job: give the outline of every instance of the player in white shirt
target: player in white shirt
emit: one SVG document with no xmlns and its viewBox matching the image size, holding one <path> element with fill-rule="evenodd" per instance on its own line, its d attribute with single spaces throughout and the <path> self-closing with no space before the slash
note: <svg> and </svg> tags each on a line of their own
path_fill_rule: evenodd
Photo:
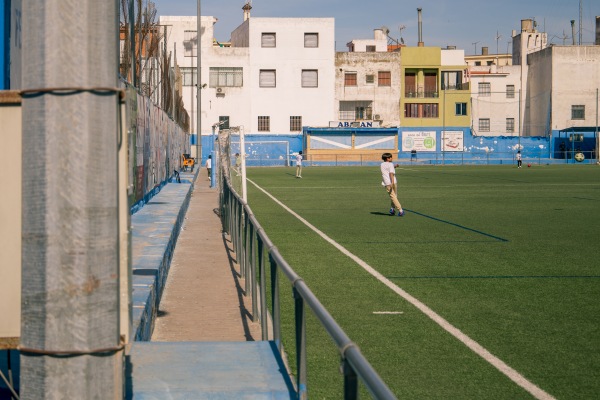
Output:
<svg viewBox="0 0 600 400">
<path fill-rule="evenodd" d="M 391 216 L 395 215 L 397 210 L 397 215 L 401 217 L 405 215 L 405 213 L 397 197 L 397 182 L 395 172 L 395 166 L 392 161 L 392 153 L 385 153 L 381 155 L 383 161 L 381 164 L 382 184 L 385 188 L 390 197 L 391 203 L 391 207 L 389 213 Z"/>
<path fill-rule="evenodd" d="M 301 174 L 302 170 L 302 161 L 303 157 L 302 155 L 302 151 L 298 151 L 300 152 L 296 155 L 296 178 L 302 178 Z"/>
</svg>

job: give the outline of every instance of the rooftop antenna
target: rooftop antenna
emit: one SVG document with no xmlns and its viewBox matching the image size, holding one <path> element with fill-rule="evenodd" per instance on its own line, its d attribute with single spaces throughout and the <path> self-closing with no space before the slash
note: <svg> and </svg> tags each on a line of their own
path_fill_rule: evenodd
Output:
<svg viewBox="0 0 600 400">
<path fill-rule="evenodd" d="M 400 37 L 400 41 L 403 45 L 404 43 L 404 41 L 402 35 L 402 31 L 407 28 L 406 27 L 405 25 L 400 25 L 399 27 Z"/>
<path fill-rule="evenodd" d="M 563 28 L 563 33 L 562 37 L 563 45 L 566 45 L 566 39 L 570 38 L 569 37 L 565 32 Z"/>
<path fill-rule="evenodd" d="M 477 44 L 481 41 L 479 41 L 471 43 L 475 46 L 475 51 L 474 55 L 477 55 Z"/>
<path fill-rule="evenodd" d="M 497 30 L 496 36 L 496 40 L 497 44 L 496 54 L 499 54 L 499 49 L 498 51 L 499 45 L 499 41 L 502 37 L 503 36 L 499 34 Z"/>
<path fill-rule="evenodd" d="M 579 26 L 578 41 L 578 45 L 581 45 L 582 43 L 582 4 L 582 0 L 580 0 L 579 3 Z"/>
</svg>

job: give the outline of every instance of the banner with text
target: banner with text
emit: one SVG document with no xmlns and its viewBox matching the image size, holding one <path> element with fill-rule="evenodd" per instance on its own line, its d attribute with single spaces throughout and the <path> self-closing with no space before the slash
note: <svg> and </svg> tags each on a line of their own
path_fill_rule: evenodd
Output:
<svg viewBox="0 0 600 400">
<path fill-rule="evenodd" d="M 418 152 L 436 152 L 436 131 L 403 131 L 402 134 L 402 151 L 410 151 L 414 150 Z"/>
</svg>

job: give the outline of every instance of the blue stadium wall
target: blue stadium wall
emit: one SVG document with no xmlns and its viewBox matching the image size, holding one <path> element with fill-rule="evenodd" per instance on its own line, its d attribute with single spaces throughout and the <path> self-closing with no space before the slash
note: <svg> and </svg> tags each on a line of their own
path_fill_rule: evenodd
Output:
<svg viewBox="0 0 600 400">
<path fill-rule="evenodd" d="M 569 130 L 553 131 L 550 137 L 486 136 L 474 136 L 470 128 L 459 127 L 397 127 L 398 145 L 397 160 L 402 161 L 436 164 L 451 164 L 455 163 L 468 164 L 510 164 L 515 162 L 516 153 L 520 150 L 524 160 L 539 163 L 565 163 L 574 162 L 574 155 L 578 152 L 584 152 L 586 162 L 595 162 L 597 158 L 594 150 L 596 139 L 594 128 L 582 128 L 575 132 L 583 136 L 583 141 L 569 140 Z M 248 165 L 268 165 L 275 166 L 284 165 L 302 149 L 306 154 L 305 137 L 307 133 L 329 132 L 339 129 L 340 133 L 349 132 L 349 128 L 327 128 L 304 127 L 302 134 L 295 135 L 281 134 L 245 134 L 246 154 L 250 155 Z M 429 131 L 435 139 L 434 146 L 428 151 L 418 151 L 414 153 L 402 150 L 403 134 Z M 462 151 L 442 151 L 442 131 L 462 132 Z M 213 136 L 202 136 L 202 163 L 204 163 L 213 146 Z M 289 155 L 281 161 L 283 151 L 280 147 L 255 145 L 262 142 L 287 142 Z M 373 132 L 373 128 L 352 128 L 351 132 L 362 133 Z M 233 139 L 232 152 L 237 151 Z M 195 134 L 191 141 L 193 147 L 195 144 Z M 254 161 L 252 155 L 256 155 Z"/>
</svg>

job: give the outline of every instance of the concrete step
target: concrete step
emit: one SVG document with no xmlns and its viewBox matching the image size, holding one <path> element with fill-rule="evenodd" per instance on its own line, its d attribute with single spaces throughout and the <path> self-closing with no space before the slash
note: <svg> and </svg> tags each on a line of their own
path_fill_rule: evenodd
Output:
<svg viewBox="0 0 600 400">
<path fill-rule="evenodd" d="M 127 398 L 139 400 L 160 399 L 209 399 L 213 400 L 222 399 L 296 399 L 296 392 L 274 342 L 270 341 L 255 341 L 253 342 L 134 342 L 128 362 Z"/>
</svg>

